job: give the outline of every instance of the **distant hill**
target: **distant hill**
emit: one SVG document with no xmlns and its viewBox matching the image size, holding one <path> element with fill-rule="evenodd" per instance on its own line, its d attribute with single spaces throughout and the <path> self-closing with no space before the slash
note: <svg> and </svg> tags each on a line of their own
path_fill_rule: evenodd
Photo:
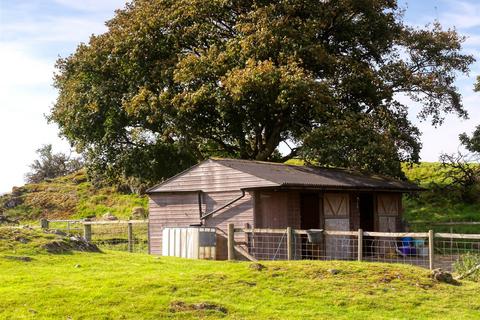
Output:
<svg viewBox="0 0 480 320">
<path fill-rule="evenodd" d="M 82 170 L 70 175 L 50 180 L 35 184 L 27 184 L 21 187 L 15 188 L 11 192 L 0 197 L 0 214 L 10 218 L 20 219 L 23 222 L 37 220 L 41 218 L 56 219 L 73 219 L 91 217 L 100 217 L 105 214 L 109 213 L 119 218 L 130 218 L 133 208 L 138 207 L 147 208 L 147 198 L 144 196 L 139 196 L 135 194 L 126 194 L 118 192 L 114 187 L 95 188 L 87 179 L 85 172 Z"/>
<path fill-rule="evenodd" d="M 405 207 L 405 217 L 408 222 L 415 221 L 428 221 L 423 225 L 412 225 L 412 229 L 424 229 L 432 222 L 480 221 L 480 197 L 478 203 L 468 204 L 461 201 L 448 192 L 442 192 L 441 190 L 433 191 L 431 187 L 435 184 L 441 186 L 448 182 L 443 179 L 445 173 L 447 169 L 441 163 L 435 162 L 425 162 L 413 166 L 403 165 L 403 170 L 409 180 L 417 183 L 428 190 L 411 197 L 406 195 L 404 203 Z M 480 233 L 479 226 L 473 227 L 454 227 L 453 232 L 469 232 Z M 450 231 L 449 227 L 443 228 L 435 228 L 444 231 Z"/>
</svg>

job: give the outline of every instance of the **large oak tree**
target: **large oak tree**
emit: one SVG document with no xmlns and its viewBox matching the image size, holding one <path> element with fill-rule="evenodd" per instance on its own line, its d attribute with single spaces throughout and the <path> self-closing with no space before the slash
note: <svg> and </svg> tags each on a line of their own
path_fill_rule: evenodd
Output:
<svg viewBox="0 0 480 320">
<path fill-rule="evenodd" d="M 418 161 L 421 146 L 418 129 L 407 118 L 408 108 L 406 96 L 423 106 L 418 116 L 439 126 L 445 113 L 454 113 L 461 117 L 467 116 L 454 83 L 457 73 L 466 73 L 474 58 L 461 53 L 462 37 L 453 30 L 443 30 L 437 22 L 423 28 L 411 27 L 403 22 L 402 11 L 395 0 L 134 0 L 107 22 L 108 32 L 92 37 L 88 44 L 81 44 L 71 56 L 58 60 L 55 85 L 60 92 L 49 119 L 59 124 L 62 133 L 85 155 L 90 167 L 99 172 L 108 172 L 155 181 L 208 156 L 215 155 L 262 160 L 283 160 L 296 156 L 317 164 L 341 166 L 400 176 L 400 161 Z M 290 154 L 280 154 L 277 147 L 284 142 L 291 147 Z"/>
</svg>

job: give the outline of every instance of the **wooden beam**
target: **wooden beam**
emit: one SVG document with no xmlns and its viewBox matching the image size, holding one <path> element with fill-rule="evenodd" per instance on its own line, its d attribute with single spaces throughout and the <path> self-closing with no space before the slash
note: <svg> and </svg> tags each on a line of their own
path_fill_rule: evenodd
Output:
<svg viewBox="0 0 480 320">
<path fill-rule="evenodd" d="M 229 223 L 228 226 L 228 235 L 227 233 L 228 239 L 228 260 L 231 261 L 235 260 L 235 252 L 234 254 L 235 249 L 234 236 L 234 229 L 235 231 L 234 225 L 233 223 Z"/>
<path fill-rule="evenodd" d="M 429 266 L 430 270 L 433 270 L 434 268 L 434 232 L 433 230 L 429 230 L 428 236 L 429 254 Z"/>
<path fill-rule="evenodd" d="M 363 257 L 363 231 L 362 229 L 358 229 L 358 248 L 357 252 L 358 254 L 357 259 L 358 261 L 362 261 Z"/>
<path fill-rule="evenodd" d="M 127 233 L 128 235 L 128 252 L 133 252 L 134 239 L 133 232 L 133 225 L 130 223 L 128 223 Z"/>
<path fill-rule="evenodd" d="M 294 238 L 293 240 L 294 235 L 293 230 L 291 227 L 287 227 L 286 234 L 287 232 L 287 260 L 293 260 L 294 246 L 293 248 Z"/>
<path fill-rule="evenodd" d="M 84 225 L 84 236 L 85 240 L 90 242 L 92 238 L 91 235 L 92 237 L 91 225 Z"/>
</svg>

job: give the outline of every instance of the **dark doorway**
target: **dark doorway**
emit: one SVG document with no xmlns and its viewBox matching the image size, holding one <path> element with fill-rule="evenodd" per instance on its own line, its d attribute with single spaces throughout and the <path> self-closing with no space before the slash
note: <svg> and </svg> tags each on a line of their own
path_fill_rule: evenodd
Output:
<svg viewBox="0 0 480 320">
<path fill-rule="evenodd" d="M 360 224 L 360 228 L 366 231 L 374 231 L 374 203 L 372 194 L 365 193 L 359 195 L 359 202 Z"/>
<path fill-rule="evenodd" d="M 366 193 L 359 195 L 359 204 L 358 202 L 360 217 L 360 228 L 364 231 L 374 231 L 374 198 L 372 194 Z M 374 253 L 374 239 L 371 237 L 364 237 L 363 248 L 364 255 L 370 256 Z"/>
<path fill-rule="evenodd" d="M 320 227 L 319 195 L 316 193 L 301 193 L 300 196 L 300 224 L 302 230 L 315 229 L 319 229 Z M 315 259 L 319 256 L 318 252 L 320 251 L 322 246 L 320 244 L 316 244 L 310 243 L 306 237 L 301 237 L 301 259 Z"/>
<path fill-rule="evenodd" d="M 309 229 L 316 229 L 320 228 L 320 222 L 319 199 L 319 195 L 316 193 L 302 193 L 300 196 L 300 214 L 301 228 L 302 230 Z"/>
</svg>

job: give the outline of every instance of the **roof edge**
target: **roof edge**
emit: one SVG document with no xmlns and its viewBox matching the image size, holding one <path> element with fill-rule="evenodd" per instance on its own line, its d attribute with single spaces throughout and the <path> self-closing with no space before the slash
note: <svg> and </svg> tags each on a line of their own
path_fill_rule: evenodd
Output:
<svg viewBox="0 0 480 320">
<path fill-rule="evenodd" d="M 155 193 L 154 189 L 156 189 L 169 182 L 183 175 L 197 167 L 206 162 L 211 161 L 210 157 L 209 159 L 204 160 L 186 169 L 167 179 L 149 188 L 145 191 L 145 194 L 148 194 Z"/>
</svg>

